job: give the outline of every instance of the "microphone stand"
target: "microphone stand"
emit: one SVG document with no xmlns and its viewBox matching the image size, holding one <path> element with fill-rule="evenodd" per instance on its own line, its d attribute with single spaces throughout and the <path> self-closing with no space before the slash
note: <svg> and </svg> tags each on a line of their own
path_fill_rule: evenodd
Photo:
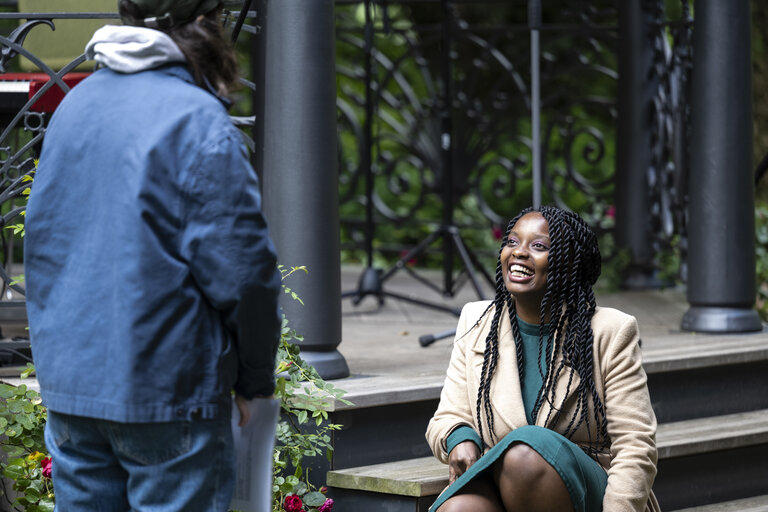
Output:
<svg viewBox="0 0 768 512">
<path fill-rule="evenodd" d="M 531 103 L 532 137 L 532 147 L 533 163 L 532 170 L 533 184 L 532 203 L 534 208 L 540 208 L 542 199 L 542 194 L 541 190 L 542 178 L 540 142 L 540 44 L 539 35 L 542 23 L 542 9 L 540 0 L 528 0 L 528 21 L 530 32 L 531 54 Z M 419 343 L 422 347 L 426 347 L 439 340 L 456 335 L 456 329 L 434 334 L 429 334 L 419 337 Z"/>
</svg>

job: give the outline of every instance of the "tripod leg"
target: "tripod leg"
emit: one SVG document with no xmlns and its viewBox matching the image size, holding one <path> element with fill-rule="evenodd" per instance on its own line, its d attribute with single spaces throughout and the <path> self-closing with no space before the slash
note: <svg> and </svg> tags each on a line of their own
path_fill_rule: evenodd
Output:
<svg viewBox="0 0 768 512">
<path fill-rule="evenodd" d="M 390 277 L 399 270 L 404 267 L 406 263 L 414 257 L 422 252 L 438 238 L 442 234 L 439 230 L 432 233 L 415 247 L 397 261 L 382 277 L 382 281 L 386 281 Z"/>
<path fill-rule="evenodd" d="M 488 273 L 486 269 L 481 263 L 473 252 L 468 251 L 471 261 L 474 263 L 476 270 L 477 268 L 486 280 L 491 288 L 491 289 L 495 289 L 495 279 Z"/>
<path fill-rule="evenodd" d="M 439 333 L 424 335 L 419 337 L 419 342 L 422 347 L 426 347 L 439 340 L 445 338 L 450 337 L 455 335 L 456 329 Z"/>
<path fill-rule="evenodd" d="M 445 312 L 452 314 L 457 317 L 461 315 L 461 308 L 456 308 L 426 301 L 414 298 L 409 296 L 396 293 L 394 292 L 386 291 L 383 292 L 385 296 L 392 297 L 396 299 Z"/>
<path fill-rule="evenodd" d="M 367 295 L 373 295 L 377 297 L 380 306 L 384 303 L 383 292 L 381 284 L 381 269 L 371 267 L 367 267 L 358 279 L 358 284 L 356 289 L 351 291 L 342 292 L 341 299 L 350 298 L 353 305 L 357 306 Z"/>
<path fill-rule="evenodd" d="M 479 299 L 484 299 L 485 297 L 483 292 L 475 275 L 475 270 L 467 249 L 456 227 L 451 227 L 449 230 L 451 237 L 459 252 L 462 261 L 466 269 L 469 278 L 476 292 Z"/>
</svg>

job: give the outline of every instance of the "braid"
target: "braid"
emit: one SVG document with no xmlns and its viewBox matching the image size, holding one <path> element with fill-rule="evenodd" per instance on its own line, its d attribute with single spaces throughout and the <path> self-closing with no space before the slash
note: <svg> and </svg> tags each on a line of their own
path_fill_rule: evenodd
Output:
<svg viewBox="0 0 768 512">
<path fill-rule="evenodd" d="M 603 452 L 609 443 L 604 405 L 599 395 L 594 381 L 593 336 L 591 321 L 596 309 L 596 302 L 592 288 L 600 274 L 601 260 L 596 236 L 584 220 L 572 212 L 545 205 L 538 210 L 528 208 L 511 220 L 502 240 L 496 272 L 496 290 L 494 299 L 484 315 L 493 307 L 494 313 L 486 343 L 477 398 L 477 420 L 481 438 L 485 442 L 483 423 L 488 430 L 488 443 L 493 443 L 494 420 L 490 400 L 490 386 L 499 358 L 499 328 L 502 312 L 505 306 L 510 316 L 521 382 L 524 377 L 525 365 L 522 339 L 516 319 L 515 303 L 505 286 L 502 273 L 501 254 L 513 227 L 522 216 L 533 211 L 540 212 L 548 224 L 550 240 L 546 289 L 542 299 L 539 332 L 538 371 L 541 372 L 542 360 L 546 360 L 542 383 L 532 413 L 536 421 L 545 402 L 550 406 L 544 425 L 549 426 L 558 422 L 564 409 L 565 401 L 575 384 L 575 408 L 563 435 L 570 438 L 582 425 L 586 426 L 589 437 L 589 445 L 585 450 L 592 456 Z M 566 393 L 557 404 L 555 395 L 559 378 L 567 372 Z M 597 437 L 592 440 L 592 421 L 597 427 Z M 545 331 L 549 333 L 544 344 Z"/>
<path fill-rule="evenodd" d="M 579 376 L 576 392 L 576 406 L 564 433 L 567 438 L 571 436 L 584 424 L 590 437 L 588 451 L 592 456 L 608 445 L 607 423 L 604 406 L 600 398 L 594 381 L 593 336 L 591 320 L 597 306 L 592 288 L 600 274 L 600 254 L 595 234 L 579 216 L 571 212 L 545 206 L 541 211 L 549 226 L 551 244 L 549 270 L 547 291 L 561 296 L 560 303 L 566 307 L 551 312 L 558 317 L 558 332 L 554 344 L 555 354 L 561 351 L 560 363 L 554 371 L 547 370 L 551 376 L 542 392 L 548 403 L 554 403 L 556 383 L 563 368 L 568 367 L 567 393 L 562 397 L 560 406 L 552 408 L 545 424 L 550 424 L 550 416 L 555 410 L 552 425 L 559 420 L 565 399 L 570 391 L 575 373 Z M 597 438 L 592 440 L 590 427 L 592 418 L 597 426 Z M 594 410 L 590 419 L 589 402 Z"/>
<path fill-rule="evenodd" d="M 490 399 L 490 391 L 492 378 L 498 361 L 498 327 L 505 304 L 511 304 L 511 297 L 504 283 L 501 259 L 501 252 L 504 248 L 510 232 L 517 221 L 525 213 L 521 213 L 509 222 L 504 236 L 500 245 L 495 278 L 496 284 L 495 296 L 491 304 L 481 317 L 488 313 L 489 309 L 494 308 L 494 314 L 485 347 L 477 398 L 477 421 L 479 433 L 482 441 L 486 442 L 483 432 L 483 416 L 489 432 L 487 445 L 493 443 L 494 419 Z M 522 347 L 517 349 L 519 355 Z"/>
<path fill-rule="evenodd" d="M 524 347 L 516 316 L 516 309 L 514 301 L 512 299 L 511 294 L 508 294 L 508 298 L 507 302 L 509 314 L 516 350 L 516 356 L 519 369 L 519 377 L 522 383 L 525 376 L 525 362 Z"/>
</svg>

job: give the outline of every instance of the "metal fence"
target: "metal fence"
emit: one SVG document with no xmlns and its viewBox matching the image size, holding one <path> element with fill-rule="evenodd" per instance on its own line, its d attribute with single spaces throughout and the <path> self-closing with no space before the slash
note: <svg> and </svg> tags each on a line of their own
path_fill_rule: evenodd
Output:
<svg viewBox="0 0 768 512">
<path fill-rule="evenodd" d="M 379 253 L 400 254 L 445 221 L 455 223 L 473 248 L 495 250 L 494 236 L 518 210 L 532 203 L 534 150 L 541 154 L 543 202 L 579 211 L 600 233 L 610 233 L 613 227 L 615 167 L 618 78 L 617 54 L 621 29 L 615 1 L 545 2 L 539 55 L 532 55 L 527 1 L 402 0 L 352 1 L 337 0 L 341 213 L 346 246 Z M 690 71 L 692 18 L 687 0 L 671 11 L 660 1 L 648 0 L 643 7 L 654 19 L 646 44 L 655 48 L 653 72 L 646 78 L 659 84 L 653 100 L 653 167 L 647 170 L 656 248 L 670 251 L 684 238 L 687 82 Z M 532 62 L 540 58 L 540 145 L 534 149 L 532 128 Z"/>
<path fill-rule="evenodd" d="M 120 23 L 114 7 L 117 3 L 109 2 L 110 12 L 54 12 L 56 4 L 46 3 L 47 12 L 18 12 L 31 2 L 5 1 L 0 4 L 0 102 L 0 261 L 0 325 L 5 342 L 0 350 L 0 364 L 29 359 L 28 345 L 7 342 L 9 338 L 26 338 L 26 320 L 23 275 L 23 219 L 26 197 L 29 193 L 47 124 L 54 110 L 64 95 L 93 69 L 92 63 L 87 63 L 82 51 L 95 26 L 104 23 Z M 66 57 L 47 58 L 42 54 L 49 55 L 60 49 L 45 46 L 55 46 L 57 42 L 46 42 L 45 35 L 38 41 L 32 39 L 43 31 L 55 35 L 55 28 L 74 23 L 84 23 L 84 29 L 89 32 L 78 34 L 83 40 L 72 54 Z M 254 34 L 259 31 L 253 24 L 243 23 L 246 18 L 254 20 L 256 12 L 244 10 L 251 2 L 229 1 L 224 3 L 225 14 L 224 22 L 236 38 L 240 32 Z M 233 117 L 234 123 L 245 127 L 253 125 L 253 114 Z M 254 87 L 254 83 L 244 78 L 241 82 L 251 91 Z M 253 141 L 244 134 L 244 140 L 253 148 Z M 250 94 L 246 94 L 247 104 L 250 105 Z"/>
<path fill-rule="evenodd" d="M 495 254 L 496 238 L 508 218 L 533 200 L 533 150 L 541 151 L 543 201 L 579 211 L 602 233 L 610 233 L 613 227 L 617 140 L 618 50 L 622 33 L 616 1 L 544 2 L 540 51 L 533 57 L 527 0 L 336 0 L 340 212 L 344 247 L 354 256 L 402 255 L 447 224 L 455 228 L 470 249 Z M 0 324 L 23 314 L 23 283 L 18 281 L 24 197 L 50 114 L 39 106 L 53 94 L 70 90 L 65 76 L 85 60 L 82 54 L 63 67 L 53 68 L 25 47 L 25 34 L 47 30 L 66 19 L 115 20 L 115 13 L 22 13 L 14 1 L 2 1 L 0 72 L 16 70 L 21 56 L 44 74 L 24 103 L 0 112 L 0 200 L 2 219 L 0 234 L 2 297 Z M 662 0 L 645 0 L 642 7 L 653 19 L 647 42 L 654 50 L 654 67 L 648 78 L 656 85 L 653 101 L 652 165 L 647 171 L 655 249 L 662 251 L 684 246 L 687 172 L 688 87 L 691 63 L 692 16 L 688 1 L 682 0 L 673 11 Z M 534 148 L 532 128 L 532 58 L 540 62 L 540 145 Z M 424 259 L 453 260 L 444 247 L 425 247 Z M 251 10 L 243 31 L 258 38 L 259 13 Z M 2 79 L 0 101 L 18 86 Z M 253 111 L 234 119 L 245 126 L 254 123 Z M 244 2 L 226 2 L 235 14 Z M 259 85 L 243 79 L 251 90 Z"/>
</svg>

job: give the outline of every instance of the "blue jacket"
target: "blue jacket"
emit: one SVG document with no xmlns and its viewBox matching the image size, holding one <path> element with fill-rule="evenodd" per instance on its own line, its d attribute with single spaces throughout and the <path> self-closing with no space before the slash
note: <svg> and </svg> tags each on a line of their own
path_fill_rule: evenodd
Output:
<svg viewBox="0 0 768 512">
<path fill-rule="evenodd" d="M 232 388 L 248 398 L 273 393 L 274 362 L 280 327 L 277 300 L 280 284 L 275 254 L 262 213 L 257 180 L 238 133 L 218 97 L 195 85 L 185 65 L 170 64 L 128 75 L 102 68 L 73 89 L 59 106 L 48 128 L 26 215 L 25 269 L 32 350 L 45 405 L 57 412 L 124 422 L 152 422 L 194 418 L 208 419 L 230 412 Z"/>
</svg>

